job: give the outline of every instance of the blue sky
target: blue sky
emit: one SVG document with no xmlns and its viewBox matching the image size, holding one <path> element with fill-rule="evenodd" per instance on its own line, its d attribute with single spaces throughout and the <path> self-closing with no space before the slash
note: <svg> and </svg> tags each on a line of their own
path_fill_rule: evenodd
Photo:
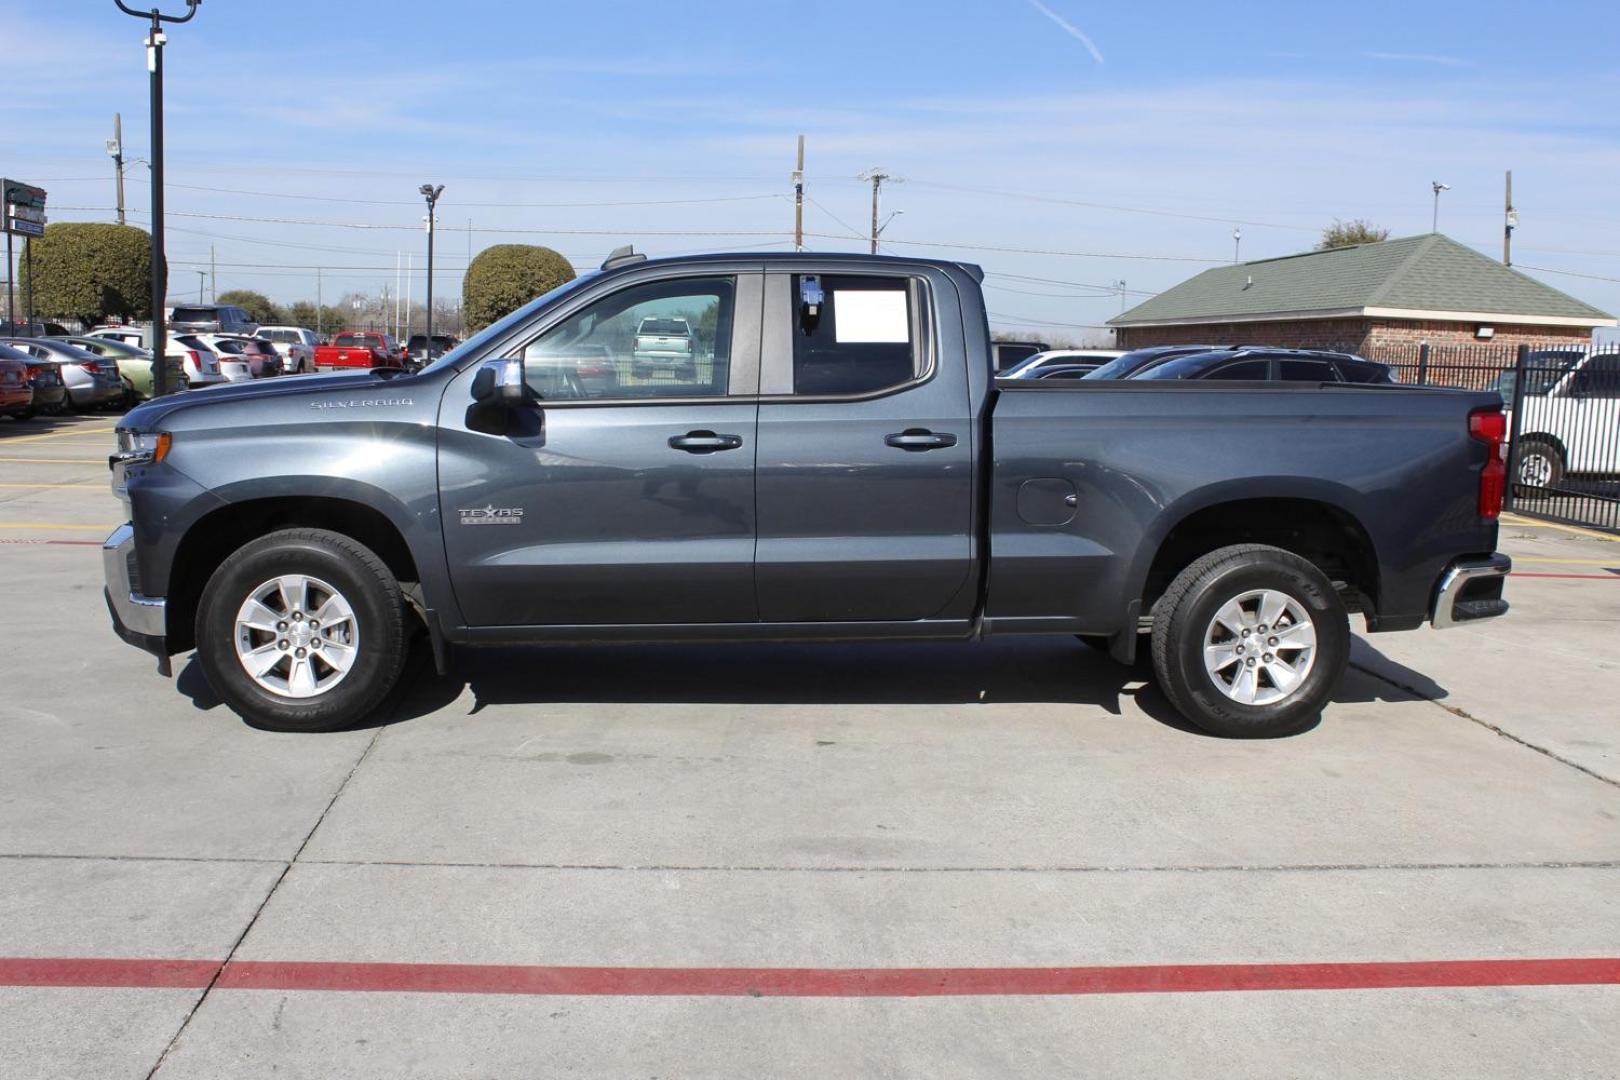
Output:
<svg viewBox="0 0 1620 1080">
<path fill-rule="evenodd" d="M 808 136 L 811 247 L 862 250 L 870 191 L 854 177 L 875 165 L 906 180 L 885 190 L 887 251 L 975 260 L 987 268 L 996 323 L 1077 338 L 1119 310 L 1118 281 L 1135 300 L 1232 255 L 1235 224 L 1247 259 L 1305 249 L 1331 219 L 1365 217 L 1401 235 L 1429 231 L 1432 179 L 1444 181 L 1441 231 L 1499 255 L 1503 170 L 1512 168 L 1521 220 L 1514 260 L 1551 284 L 1620 313 L 1620 79 L 1603 4 L 1573 0 L 1533 7 L 1498 2 L 1093 4 L 1070 0 L 750 2 L 428 3 L 415 0 L 206 0 L 193 23 L 172 29 L 167 57 L 169 200 L 173 292 L 189 296 L 213 246 L 221 288 L 255 287 L 282 301 L 313 297 L 319 264 L 326 297 L 393 286 L 396 253 L 414 252 L 422 292 L 419 183 L 442 182 L 439 292 L 457 295 L 468 249 L 509 241 L 547 243 L 587 266 L 624 241 L 652 253 L 789 246 L 794 136 Z M 115 111 L 123 112 L 127 154 L 146 156 L 146 90 L 141 24 L 102 0 L 47 5 L 0 0 L 10 101 L 4 173 L 48 187 L 53 220 L 111 220 L 112 168 L 102 149 Z M 133 167 L 127 196 L 132 211 L 147 203 L 146 169 Z"/>
</svg>

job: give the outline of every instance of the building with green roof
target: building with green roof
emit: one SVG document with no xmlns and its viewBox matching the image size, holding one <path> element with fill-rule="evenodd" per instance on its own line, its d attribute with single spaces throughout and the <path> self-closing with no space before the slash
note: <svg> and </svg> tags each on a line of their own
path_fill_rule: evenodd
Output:
<svg viewBox="0 0 1620 1080">
<path fill-rule="evenodd" d="M 1589 341 L 1595 328 L 1616 326 L 1615 317 L 1438 233 L 1223 266 L 1204 272 L 1111 319 L 1120 348 L 1179 343 L 1248 344 L 1347 350 L 1368 355 L 1407 350 L 1420 343 L 1446 347 L 1484 343 L 1567 346 Z"/>
</svg>

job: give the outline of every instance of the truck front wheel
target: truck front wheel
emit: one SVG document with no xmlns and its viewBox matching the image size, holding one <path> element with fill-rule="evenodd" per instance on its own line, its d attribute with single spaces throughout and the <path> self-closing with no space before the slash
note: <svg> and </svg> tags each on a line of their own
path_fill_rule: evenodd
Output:
<svg viewBox="0 0 1620 1080">
<path fill-rule="evenodd" d="M 1348 661 L 1350 635 L 1346 612 L 1332 584 L 1312 563 L 1285 550 L 1249 543 L 1222 548 L 1195 561 L 1177 576 L 1157 605 L 1152 638 L 1153 665 L 1161 689 L 1184 718 L 1208 732 L 1229 737 L 1275 737 L 1299 732 L 1319 714 L 1340 682 Z"/>
<path fill-rule="evenodd" d="M 292 529 L 271 533 L 238 549 L 214 572 L 204 589 L 196 619 L 197 654 L 208 683 L 224 702 L 253 726 L 274 731 L 314 732 L 339 730 L 362 720 L 379 705 L 399 680 L 406 654 L 405 604 L 400 586 L 381 559 L 367 547 L 341 534 L 316 529 Z"/>
</svg>

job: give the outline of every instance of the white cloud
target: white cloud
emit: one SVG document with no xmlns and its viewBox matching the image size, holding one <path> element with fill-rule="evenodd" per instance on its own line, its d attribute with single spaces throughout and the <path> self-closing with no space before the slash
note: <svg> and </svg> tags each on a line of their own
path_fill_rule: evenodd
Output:
<svg viewBox="0 0 1620 1080">
<path fill-rule="evenodd" d="M 1387 62 L 1424 64 L 1458 68 L 1473 66 L 1469 62 L 1461 58 L 1446 55 L 1418 53 L 1376 52 L 1363 53 L 1366 58 Z"/>
</svg>

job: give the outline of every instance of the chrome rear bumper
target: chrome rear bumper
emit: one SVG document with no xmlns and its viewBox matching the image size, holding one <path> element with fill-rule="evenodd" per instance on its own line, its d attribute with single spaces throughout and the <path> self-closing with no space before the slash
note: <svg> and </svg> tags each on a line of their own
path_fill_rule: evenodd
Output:
<svg viewBox="0 0 1620 1080">
<path fill-rule="evenodd" d="M 1511 559 L 1504 554 L 1496 553 L 1486 558 L 1459 560 L 1450 565 L 1439 580 L 1430 618 L 1431 626 L 1436 629 L 1450 628 L 1465 623 L 1502 616 L 1510 607 L 1502 595 L 1505 579 L 1511 570 Z"/>
</svg>

